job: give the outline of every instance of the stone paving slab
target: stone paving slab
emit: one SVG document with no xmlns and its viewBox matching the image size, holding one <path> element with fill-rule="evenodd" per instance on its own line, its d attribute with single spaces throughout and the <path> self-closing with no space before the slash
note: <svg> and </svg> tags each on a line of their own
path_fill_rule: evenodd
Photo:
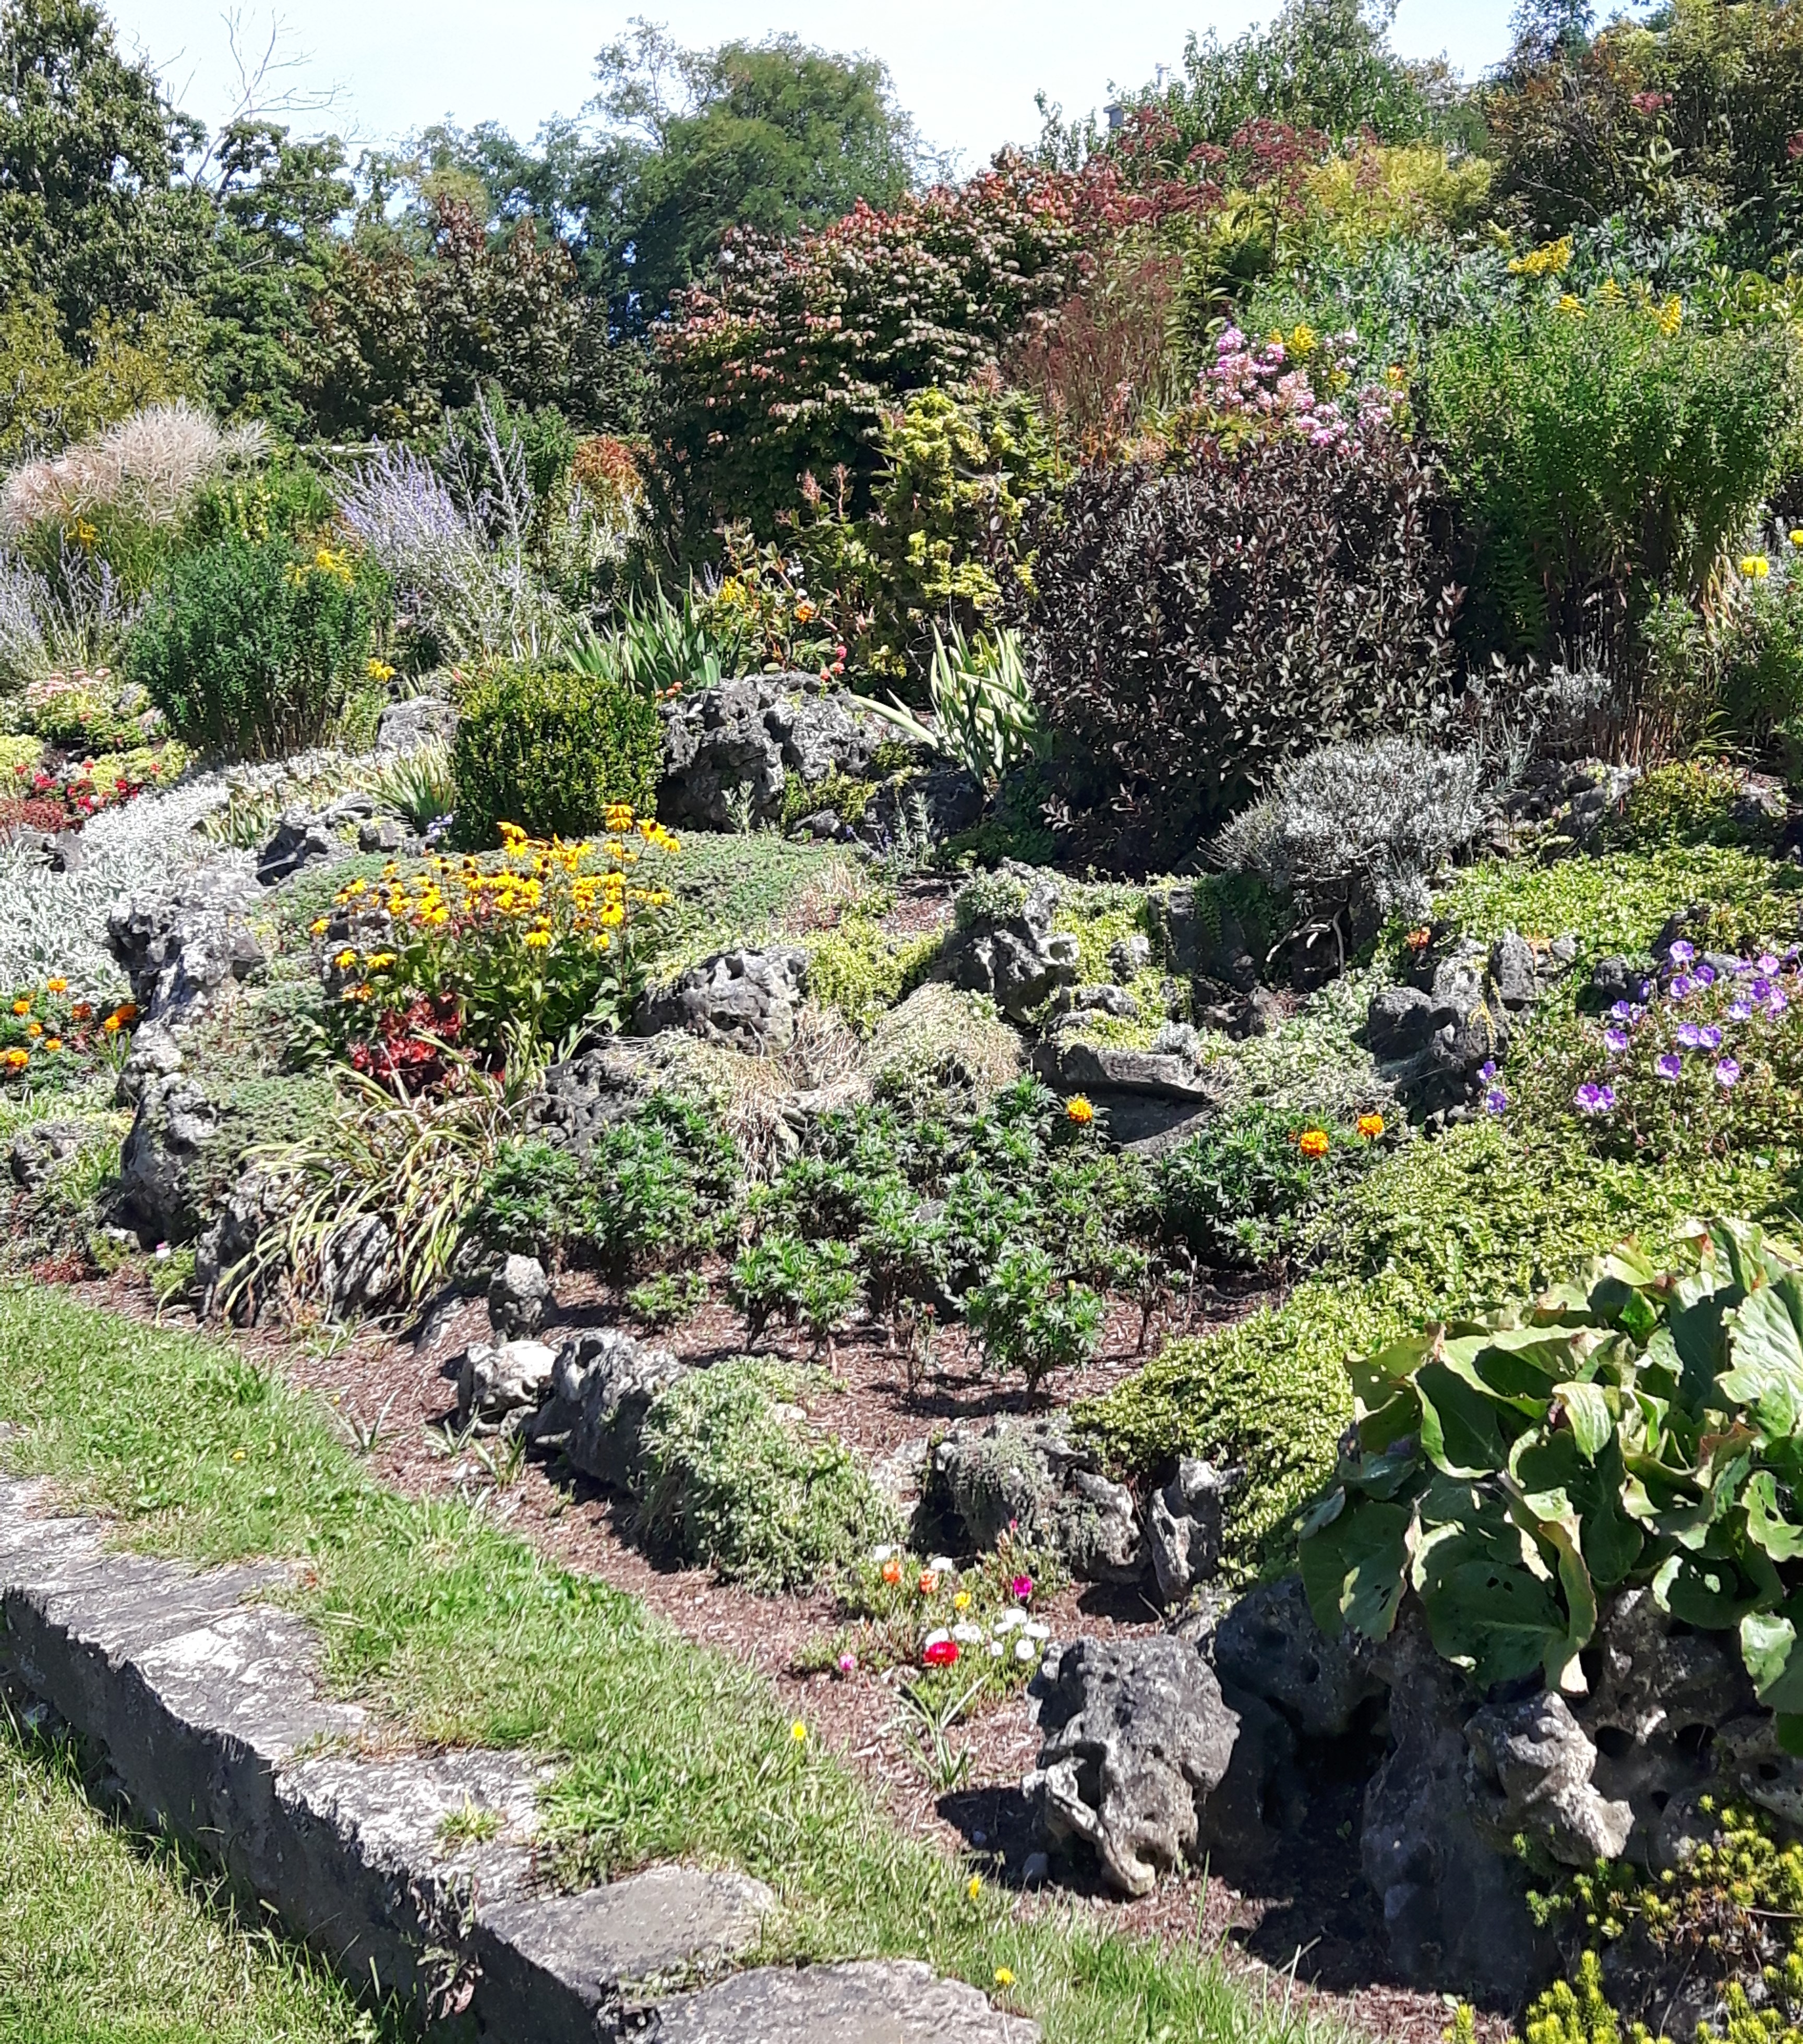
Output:
<svg viewBox="0 0 1803 2044">
<path fill-rule="evenodd" d="M 324 1693 L 318 1638 L 302 1619 L 266 1600 L 291 1578 L 279 1564 L 202 1570 L 110 1550 L 97 1522 L 56 1516 L 44 1486 L 0 1478 L 0 1665 L 104 1753 L 117 1789 L 142 1819 L 198 1843 L 351 1977 L 398 1993 L 427 2011 L 463 2009 L 493 2044 L 607 2044 L 629 2034 L 655 2044 L 1034 2044 L 1037 2026 L 993 2011 L 983 1996 L 913 1962 L 750 1970 L 679 1995 L 752 1950 L 775 1898 L 763 1885 L 739 1874 L 662 1866 L 574 1896 L 539 1891 L 535 1873 L 536 1797 L 544 1771 L 516 1753 L 372 1754 L 370 1714 Z"/>
</svg>

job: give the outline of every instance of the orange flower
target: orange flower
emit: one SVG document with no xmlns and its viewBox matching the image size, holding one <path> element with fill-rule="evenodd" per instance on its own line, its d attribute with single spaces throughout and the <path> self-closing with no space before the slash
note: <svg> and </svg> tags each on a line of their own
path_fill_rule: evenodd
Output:
<svg viewBox="0 0 1803 2044">
<path fill-rule="evenodd" d="M 902 1571 L 900 1562 L 892 1558 L 883 1563 L 882 1570 L 882 1577 L 885 1583 L 893 1585 L 898 1585 L 902 1579 Z"/>
<path fill-rule="evenodd" d="M 919 1593 L 924 1596 L 932 1595 L 938 1587 L 939 1578 L 936 1573 L 930 1570 L 925 1570 L 920 1574 L 917 1585 Z"/>
<path fill-rule="evenodd" d="M 1077 1126 L 1086 1126 L 1093 1122 L 1095 1111 L 1092 1103 L 1083 1095 L 1073 1096 L 1067 1102 L 1065 1111 L 1068 1120 Z"/>
<path fill-rule="evenodd" d="M 107 1034 L 116 1034 L 122 1026 L 121 1016 L 116 1012 L 106 1017 L 102 1024 L 102 1028 Z"/>
<path fill-rule="evenodd" d="M 91 1004 L 85 1001 L 77 1001 L 71 1009 L 71 1019 L 79 1023 L 86 1021 L 92 1016 L 93 1010 Z"/>
<path fill-rule="evenodd" d="M 1384 1134 L 1386 1124 L 1381 1113 L 1372 1112 L 1362 1114 L 1358 1117 L 1355 1126 L 1358 1135 L 1368 1140 L 1378 1139 Z"/>
<path fill-rule="evenodd" d="M 44 1047 L 48 1051 L 52 1052 L 60 1052 L 63 1047 L 61 1039 L 53 1036 L 45 1039 Z"/>
<path fill-rule="evenodd" d="M 129 1024 L 135 1021 L 139 1016 L 139 1008 L 133 1003 L 128 1001 L 119 1004 L 115 1011 L 121 1024 Z"/>
<path fill-rule="evenodd" d="M 1319 1129 L 1309 1129 L 1303 1132 L 1297 1139 L 1300 1152 L 1304 1157 L 1312 1160 L 1318 1160 L 1326 1156 L 1329 1148 L 1329 1138 L 1325 1132 Z"/>
<path fill-rule="evenodd" d="M 1424 926 L 1408 932 L 1405 939 L 1406 945 L 1412 951 L 1418 953 L 1424 950 L 1432 941 L 1432 931 Z"/>
<path fill-rule="evenodd" d="M 46 980 L 47 990 L 52 994 L 60 994 L 67 990 L 67 981 L 65 978 L 56 977 Z"/>
<path fill-rule="evenodd" d="M 14 1047 L 4 1052 L 3 1061 L 6 1066 L 15 1072 L 22 1070 L 29 1063 L 29 1054 L 21 1047 Z"/>
<path fill-rule="evenodd" d="M 15 1000 L 12 1005 L 12 1011 L 15 1016 L 21 1016 L 29 1014 L 31 1011 L 31 1002 L 29 999 L 21 998 Z"/>
</svg>

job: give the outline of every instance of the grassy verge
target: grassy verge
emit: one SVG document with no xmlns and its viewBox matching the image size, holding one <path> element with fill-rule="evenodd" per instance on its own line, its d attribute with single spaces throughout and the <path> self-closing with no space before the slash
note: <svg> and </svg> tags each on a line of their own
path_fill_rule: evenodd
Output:
<svg viewBox="0 0 1803 2044">
<path fill-rule="evenodd" d="M 74 1757 L 67 1746 L 31 1738 L 0 1712 L 0 2044 L 398 2044 L 413 2032 L 398 2022 L 360 2010 L 346 1989 L 307 1955 L 243 1923 L 218 1883 L 202 1877 L 167 1845 L 133 1838 L 96 1814 L 85 1798 Z"/>
<path fill-rule="evenodd" d="M 995 1992 L 998 1969 L 1012 1977 L 1005 2000 L 1043 2021 L 1050 2044 L 1141 2044 L 1147 2037 L 1273 2044 L 1309 2030 L 1287 2005 L 1229 1980 L 1212 1954 L 1113 1936 L 1098 1916 L 1048 1902 L 1028 1918 L 968 1868 L 897 1832 L 846 1769 L 792 1726 L 771 1687 L 725 1657 L 693 1646 L 632 1599 L 550 1566 L 468 1504 L 409 1502 L 371 1483 L 304 1398 L 218 1343 L 145 1328 L 40 1289 L 0 1293 L 0 1416 L 22 1429 L 6 1447 L 10 1466 L 52 1476 L 72 1503 L 113 1512 L 133 1546 L 207 1562 L 263 1554 L 306 1558 L 300 1608 L 320 1625 L 334 1683 L 386 1708 L 433 1741 L 529 1746 L 561 1762 L 547 1800 L 557 1865 L 572 1881 L 675 1857 L 739 1865 L 771 1882 L 785 1902 L 771 1956 L 913 1956 Z"/>
</svg>

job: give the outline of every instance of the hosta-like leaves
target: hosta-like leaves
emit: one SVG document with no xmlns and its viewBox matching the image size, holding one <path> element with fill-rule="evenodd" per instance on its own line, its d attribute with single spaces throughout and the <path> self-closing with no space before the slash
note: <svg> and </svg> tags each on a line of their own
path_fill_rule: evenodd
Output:
<svg viewBox="0 0 1803 2044">
<path fill-rule="evenodd" d="M 1736 1629 L 1747 1669 L 1770 1708 L 1803 1725 L 1803 1654 L 1793 1654 L 1803 1586 L 1803 1278 L 1797 1253 L 1747 1224 L 1718 1222 L 1695 1230 L 1684 1268 L 1662 1274 L 1632 1249 L 1598 1263 L 1583 1282 L 1455 1328 L 1436 1328 L 1351 1366 L 1359 1413 L 1358 1450 L 1343 1456 L 1336 1492 L 1302 1527 L 1301 1562 L 1318 1619 L 1383 1636 L 1394 1624 L 1401 1597 L 1417 1595 L 1436 1646 L 1482 1685 L 1540 1670 L 1549 1685 L 1582 1689 L 1581 1651 L 1597 1625 L 1599 1596 L 1640 1582 L 1674 1618 L 1705 1631 Z"/>
</svg>

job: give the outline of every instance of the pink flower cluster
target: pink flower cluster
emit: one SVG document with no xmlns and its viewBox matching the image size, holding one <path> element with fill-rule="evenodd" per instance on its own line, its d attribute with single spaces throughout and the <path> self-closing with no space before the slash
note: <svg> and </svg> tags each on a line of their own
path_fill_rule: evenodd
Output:
<svg viewBox="0 0 1803 2044">
<path fill-rule="evenodd" d="M 1378 386 L 1368 386 L 1356 394 L 1356 421 L 1348 419 L 1341 404 L 1318 396 L 1308 370 L 1290 365 L 1290 352 L 1278 339 L 1255 344 L 1236 327 L 1228 326 L 1217 339 L 1215 361 L 1203 371 L 1200 394 L 1213 409 L 1232 420 L 1297 431 L 1318 448 L 1337 447 L 1355 442 L 1355 431 L 1374 431 L 1393 425 L 1399 395 Z M 1349 382 L 1353 332 L 1324 337 L 1313 352 L 1328 370 Z"/>
</svg>

